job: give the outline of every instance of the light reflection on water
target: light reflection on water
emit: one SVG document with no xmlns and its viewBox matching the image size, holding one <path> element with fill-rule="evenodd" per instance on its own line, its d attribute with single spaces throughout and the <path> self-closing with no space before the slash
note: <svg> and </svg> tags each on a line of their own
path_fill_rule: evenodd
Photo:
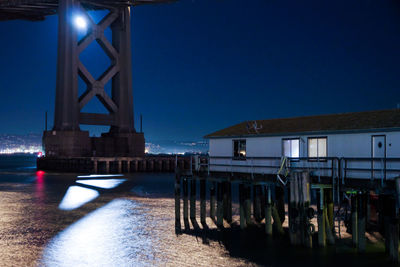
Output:
<svg viewBox="0 0 400 267">
<path fill-rule="evenodd" d="M 76 177 L 79 178 L 100 178 L 117 177 L 121 177 L 124 175 L 122 174 L 91 174 L 89 175 L 81 175 Z"/>
<path fill-rule="evenodd" d="M 88 185 L 105 189 L 111 189 L 116 187 L 126 181 L 126 179 L 91 179 L 87 180 L 77 180 L 76 183 L 81 184 Z"/>
<path fill-rule="evenodd" d="M 133 200 L 121 199 L 115 199 L 104 206 L 88 214 L 68 227 L 51 240 L 44 250 L 41 265 L 50 266 L 78 266 L 82 265 L 91 266 L 142 266 L 150 263 L 155 264 L 156 259 L 151 256 L 151 244 L 155 242 L 149 233 L 144 228 L 146 224 L 143 209 L 140 204 Z M 150 257 L 143 257 L 143 255 L 150 255 Z"/>
<path fill-rule="evenodd" d="M 59 209 L 64 210 L 73 210 L 80 207 L 85 204 L 93 200 L 99 196 L 99 192 L 96 190 L 79 186 L 70 186 L 67 191 L 59 206 Z"/>
</svg>

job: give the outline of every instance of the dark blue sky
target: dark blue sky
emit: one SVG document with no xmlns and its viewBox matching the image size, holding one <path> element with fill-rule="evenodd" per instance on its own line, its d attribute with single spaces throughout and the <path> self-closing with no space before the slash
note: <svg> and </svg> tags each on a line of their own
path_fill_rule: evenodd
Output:
<svg viewBox="0 0 400 267">
<path fill-rule="evenodd" d="M 255 0 L 249 1 L 227 0 L 212 0 L 188 1 L 183 0 L 175 4 L 153 5 L 136 7 L 133 12 L 133 70 L 136 128 L 140 112 L 144 117 L 144 129 L 147 140 L 184 140 L 197 139 L 215 130 L 246 120 L 393 108 L 400 102 L 400 1 L 357 0 L 351 1 L 315 1 Z M 13 21 L 0 23 L 0 133 L 15 133 L 40 132 L 43 128 L 44 111 L 49 110 L 50 126 L 53 118 L 56 67 L 57 17 L 53 16 L 42 22 Z M 89 69 L 98 74 L 107 67 L 109 61 L 106 56 L 98 55 L 98 45 L 92 45 L 81 57 Z M 85 111 L 100 111 L 99 104 L 93 103 Z"/>
</svg>

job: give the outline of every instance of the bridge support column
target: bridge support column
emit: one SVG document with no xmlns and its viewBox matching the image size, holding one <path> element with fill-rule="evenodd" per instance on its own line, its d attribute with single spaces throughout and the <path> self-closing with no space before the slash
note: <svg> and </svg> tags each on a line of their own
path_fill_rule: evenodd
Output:
<svg viewBox="0 0 400 267">
<path fill-rule="evenodd" d="M 58 51 L 56 97 L 55 106 L 54 126 L 52 130 L 44 132 L 43 139 L 46 155 L 54 157 L 91 156 L 95 153 L 98 156 L 144 156 L 144 138 L 143 133 L 137 133 L 134 128 L 132 82 L 131 41 L 131 11 L 130 7 L 111 8 L 109 13 L 97 25 L 78 0 L 65 0 L 59 2 Z M 98 78 L 93 76 L 79 59 L 79 55 L 95 40 L 111 60 L 111 66 Z M 79 124 L 98 125 L 106 125 L 111 127 L 109 133 L 103 133 L 101 137 L 90 138 L 88 132 L 80 130 Z M 78 41 L 77 32 L 73 20 L 78 13 L 87 18 L 89 28 L 87 35 Z M 98 98 L 107 110 L 109 114 L 86 113 L 80 112 L 89 102 L 94 97 Z M 87 86 L 85 92 L 79 96 L 78 83 L 79 76 Z M 110 43 L 104 34 L 105 30 L 110 27 L 112 32 L 112 42 Z M 105 90 L 105 86 L 110 80 L 112 84 L 110 96 Z"/>
</svg>

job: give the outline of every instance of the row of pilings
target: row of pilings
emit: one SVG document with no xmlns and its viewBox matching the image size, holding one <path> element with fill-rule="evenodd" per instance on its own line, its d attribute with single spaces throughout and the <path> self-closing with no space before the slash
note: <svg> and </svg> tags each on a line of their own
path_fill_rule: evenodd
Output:
<svg viewBox="0 0 400 267">
<path fill-rule="evenodd" d="M 181 219 L 183 219 L 185 229 L 189 229 L 189 220 L 197 226 L 196 203 L 196 192 L 199 191 L 200 209 L 200 222 L 207 230 L 206 217 L 210 218 L 220 230 L 233 223 L 232 206 L 232 195 L 233 187 L 237 186 L 239 210 L 239 223 L 241 229 L 245 229 L 251 225 L 260 225 L 264 224 L 266 237 L 279 236 L 288 236 L 291 244 L 309 247 L 320 247 L 333 246 L 340 236 L 340 222 L 335 214 L 339 212 L 340 204 L 334 204 L 334 192 L 331 185 L 317 184 L 312 184 L 308 172 L 297 172 L 292 174 L 286 186 L 272 182 L 266 182 L 236 179 L 221 179 L 191 175 L 184 175 L 177 171 L 175 179 L 175 226 L 177 231 L 182 231 Z M 399 232 L 398 205 L 394 194 L 380 194 L 379 199 L 379 204 L 377 208 L 379 212 L 378 227 L 384 237 L 386 250 L 392 261 L 398 262 Z M 360 253 L 366 252 L 366 232 L 370 213 L 369 196 L 369 190 L 363 191 L 358 190 L 353 192 L 348 200 L 351 208 L 346 231 L 350 233 L 353 246 Z M 316 211 L 311 206 L 311 190 L 316 192 Z M 285 190 L 287 198 L 288 227 L 284 229 L 283 224 L 286 219 L 285 200 Z M 311 220 L 316 217 L 315 226 Z M 209 200 L 205 199 L 208 194 Z"/>
<path fill-rule="evenodd" d="M 70 158 L 60 158 L 42 157 L 37 159 L 37 170 L 82 173 L 98 173 L 102 174 L 119 173 L 148 172 L 174 172 L 176 168 L 189 170 L 193 162 L 190 157 L 176 156 L 147 156 L 143 157 L 104 157 Z"/>
</svg>

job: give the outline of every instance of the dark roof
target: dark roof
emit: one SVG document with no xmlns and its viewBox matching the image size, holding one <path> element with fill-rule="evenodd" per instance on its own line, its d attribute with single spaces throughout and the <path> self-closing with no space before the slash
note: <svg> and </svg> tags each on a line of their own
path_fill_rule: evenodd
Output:
<svg viewBox="0 0 400 267">
<path fill-rule="evenodd" d="M 301 133 L 312 133 L 349 131 L 398 128 L 400 129 L 400 109 L 392 109 L 390 110 L 385 110 L 347 113 L 301 117 L 274 119 L 265 120 L 247 121 L 243 122 L 207 135 L 204 137 L 207 138 L 230 137 L 245 136 L 270 135 L 286 135 Z M 256 123 L 258 130 L 254 130 L 254 121 Z"/>
<path fill-rule="evenodd" d="M 0 20 L 11 20 L 16 19 L 31 20 L 33 21 L 38 20 L 42 20 L 49 15 L 53 15 L 57 13 L 58 4 L 59 0 L 0 0 Z M 92 10 L 104 9 L 109 7 L 128 6 L 133 6 L 143 4 L 163 3 L 167 2 L 171 2 L 171 0 L 86 0 L 81 3 L 86 8 Z"/>
</svg>

